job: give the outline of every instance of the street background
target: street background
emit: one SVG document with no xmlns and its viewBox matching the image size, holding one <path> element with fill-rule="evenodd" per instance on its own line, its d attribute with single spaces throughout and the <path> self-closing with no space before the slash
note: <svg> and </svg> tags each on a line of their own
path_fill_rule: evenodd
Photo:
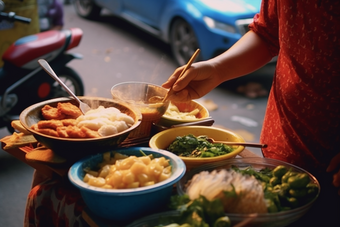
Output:
<svg viewBox="0 0 340 227">
<path fill-rule="evenodd" d="M 70 62 L 69 66 L 78 72 L 82 77 L 85 87 L 85 96 L 93 96 L 111 98 L 110 89 L 114 84 L 127 81 L 139 81 L 150 82 L 160 85 L 168 78 L 177 67 L 171 55 L 170 47 L 157 39 L 122 20 L 114 17 L 103 11 L 101 19 L 94 21 L 85 20 L 77 16 L 72 5 L 64 5 L 65 28 L 78 27 L 82 29 L 84 33 L 83 38 L 79 46 L 70 51 L 83 55 L 83 59 Z M 268 65 L 250 75 L 222 84 L 198 101 L 205 103 L 213 103 L 218 108 L 209 112 L 215 121 L 214 126 L 226 128 L 241 135 L 248 142 L 259 142 L 260 134 L 267 101 L 267 97 L 251 99 L 234 92 L 238 86 L 251 82 L 259 82 L 269 90 L 275 68 L 275 65 Z M 33 169 L 0 149 L 0 226 L 14 227 L 22 226 L 27 195 L 30 189 Z M 0 138 L 10 134 L 6 129 L 0 129 Z M 262 155 L 259 148 L 248 148 L 256 153 Z"/>
</svg>

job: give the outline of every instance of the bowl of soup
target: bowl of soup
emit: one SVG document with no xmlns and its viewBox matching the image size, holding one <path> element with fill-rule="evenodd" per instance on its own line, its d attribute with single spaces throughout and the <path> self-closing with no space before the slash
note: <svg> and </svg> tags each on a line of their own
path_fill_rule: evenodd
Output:
<svg viewBox="0 0 340 227">
<path fill-rule="evenodd" d="M 158 122 L 167 109 L 169 105 L 169 101 L 163 102 L 162 100 L 165 96 L 168 90 L 158 85 L 150 83 L 144 82 L 132 81 L 130 82 L 125 82 L 114 85 L 111 89 L 111 93 L 113 100 L 119 102 L 124 103 L 130 107 L 140 112 L 142 116 L 142 121 L 140 125 L 136 131 L 129 135 L 129 138 L 136 139 L 150 136 L 151 128 L 153 123 Z"/>
</svg>

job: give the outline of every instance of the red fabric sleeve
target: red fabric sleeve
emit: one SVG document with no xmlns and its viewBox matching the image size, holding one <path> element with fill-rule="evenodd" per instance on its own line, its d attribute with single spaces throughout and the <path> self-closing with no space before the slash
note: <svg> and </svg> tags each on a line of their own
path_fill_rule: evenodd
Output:
<svg viewBox="0 0 340 227">
<path fill-rule="evenodd" d="M 277 56 L 280 48 L 279 47 L 279 43 L 278 32 L 279 28 L 278 25 L 277 4 L 275 0 L 263 0 L 261 4 L 261 6 L 260 13 L 255 15 L 254 17 L 254 21 L 249 26 L 250 30 L 251 30 L 257 34 L 262 38 L 268 43 L 268 49 L 272 56 L 273 57 Z"/>
</svg>

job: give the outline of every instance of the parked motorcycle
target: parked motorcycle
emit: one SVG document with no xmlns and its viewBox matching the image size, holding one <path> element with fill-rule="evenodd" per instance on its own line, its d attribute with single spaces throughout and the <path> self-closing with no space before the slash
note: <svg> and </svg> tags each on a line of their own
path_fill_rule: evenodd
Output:
<svg viewBox="0 0 340 227">
<path fill-rule="evenodd" d="M 74 59 L 82 59 L 80 54 L 66 52 L 79 45 L 83 34 L 82 30 L 78 28 L 73 28 L 62 30 L 51 30 L 32 35 L 26 36 L 15 41 L 3 54 L 2 59 L 4 64 L 0 70 L 0 128 L 6 127 L 12 133 L 11 121 L 19 118 L 20 113 L 27 107 L 35 103 L 49 99 L 64 96 L 69 96 L 67 92 L 52 78 L 44 71 L 38 63 L 37 59 L 45 59 L 50 65 L 64 83 L 78 96 L 84 95 L 84 86 L 81 77 L 71 68 L 65 65 Z M 31 19 L 18 16 L 13 12 L 4 13 L 1 6 L 4 2 L 0 1 L 0 22 L 3 20 L 29 23 Z"/>
</svg>

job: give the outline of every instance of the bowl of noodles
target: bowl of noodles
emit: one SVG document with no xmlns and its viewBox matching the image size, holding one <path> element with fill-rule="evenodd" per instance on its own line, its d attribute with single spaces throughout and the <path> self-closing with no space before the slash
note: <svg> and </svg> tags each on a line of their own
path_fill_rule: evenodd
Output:
<svg viewBox="0 0 340 227">
<path fill-rule="evenodd" d="M 88 104 L 92 109 L 83 115 L 80 111 L 77 103 L 74 99 L 64 98 L 60 98 L 52 99 L 31 105 L 22 111 L 20 115 L 20 122 L 35 138 L 38 142 L 61 156 L 72 159 L 77 159 L 85 156 L 91 154 L 101 153 L 118 146 L 126 139 L 128 135 L 138 127 L 141 121 L 141 117 L 140 113 L 124 104 L 106 98 L 96 97 L 79 97 L 80 100 Z"/>
</svg>

